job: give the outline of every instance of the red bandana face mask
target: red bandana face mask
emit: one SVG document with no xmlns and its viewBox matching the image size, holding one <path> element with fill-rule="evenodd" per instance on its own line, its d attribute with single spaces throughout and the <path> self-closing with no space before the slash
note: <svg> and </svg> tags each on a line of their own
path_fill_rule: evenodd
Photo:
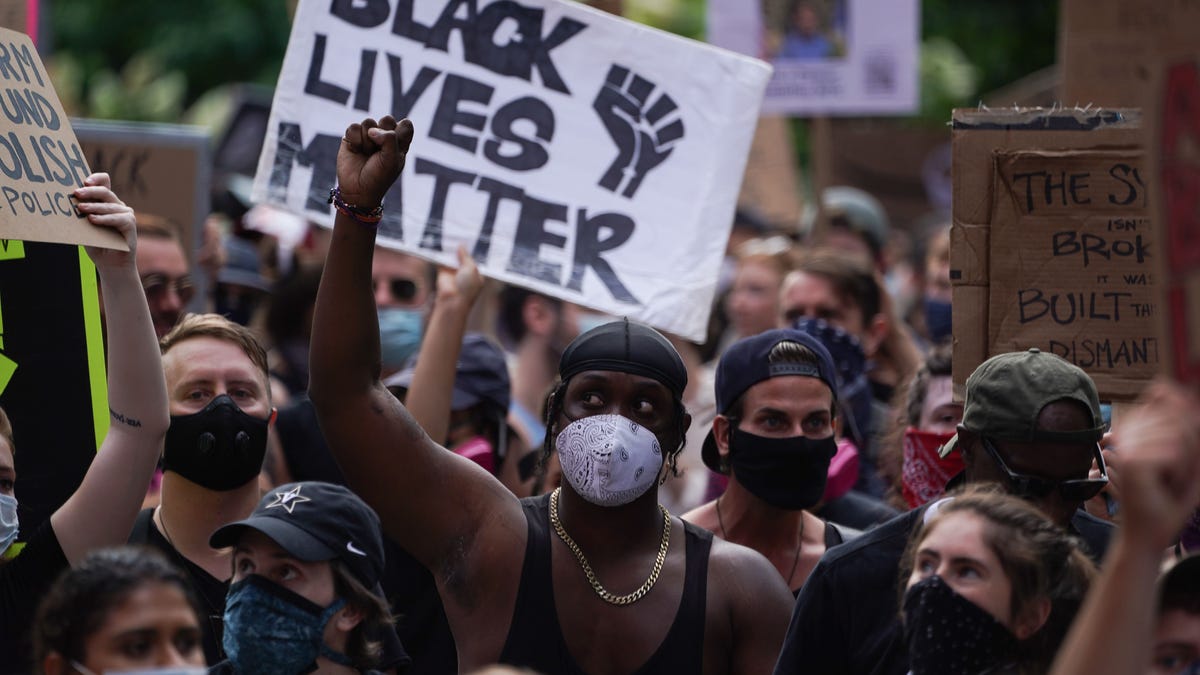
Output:
<svg viewBox="0 0 1200 675">
<path fill-rule="evenodd" d="M 946 484 L 951 478 L 963 470 L 964 462 L 959 451 L 954 452 L 946 458 L 939 457 L 939 449 L 953 437 L 953 433 L 940 433 L 923 431 L 910 426 L 905 430 L 903 442 L 903 455 L 902 488 L 904 499 L 912 509 L 938 498 L 944 493 Z"/>
</svg>

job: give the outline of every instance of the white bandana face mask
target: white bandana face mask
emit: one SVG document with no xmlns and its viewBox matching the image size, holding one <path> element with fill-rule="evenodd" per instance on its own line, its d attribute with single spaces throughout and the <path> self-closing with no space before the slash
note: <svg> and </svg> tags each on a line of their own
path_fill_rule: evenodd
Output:
<svg viewBox="0 0 1200 675">
<path fill-rule="evenodd" d="M 644 494 L 658 478 L 663 459 L 661 448 L 657 438 L 647 429 L 620 415 L 609 414 L 585 417 L 571 423 L 560 432 L 555 442 L 563 474 L 570 486 L 582 497 L 593 504 L 609 507 L 627 504 Z"/>
</svg>

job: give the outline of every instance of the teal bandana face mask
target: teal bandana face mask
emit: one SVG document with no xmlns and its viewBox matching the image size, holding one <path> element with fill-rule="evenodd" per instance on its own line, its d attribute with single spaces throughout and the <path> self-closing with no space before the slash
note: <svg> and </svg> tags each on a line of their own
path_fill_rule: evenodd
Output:
<svg viewBox="0 0 1200 675">
<path fill-rule="evenodd" d="M 387 367 L 399 368 L 405 365 L 408 359 L 419 349 L 422 337 L 423 325 L 422 310 L 385 307 L 378 310 L 378 320 L 380 331 L 381 359 L 383 365 Z"/>
<path fill-rule="evenodd" d="M 340 598 L 325 609 L 303 597 L 258 575 L 252 575 L 231 585 L 226 601 L 224 619 L 223 648 L 237 672 L 246 675 L 296 675 L 308 671 L 320 655 L 342 665 L 351 665 L 350 659 L 325 645 L 323 635 L 327 623 L 346 602 Z"/>
</svg>

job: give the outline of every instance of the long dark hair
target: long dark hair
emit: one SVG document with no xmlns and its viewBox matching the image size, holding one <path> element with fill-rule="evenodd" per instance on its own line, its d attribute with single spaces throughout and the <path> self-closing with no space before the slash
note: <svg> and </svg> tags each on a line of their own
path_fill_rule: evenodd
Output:
<svg viewBox="0 0 1200 675">
<path fill-rule="evenodd" d="M 175 586 L 183 593 L 195 615 L 198 627 L 203 613 L 199 602 L 183 572 L 175 568 L 159 552 L 143 547 L 124 546 L 97 550 L 89 553 L 79 565 L 62 573 L 39 605 L 33 631 L 33 647 L 37 672 L 41 674 L 46 655 L 52 652 L 60 654 L 65 660 L 86 661 L 84 646 L 87 639 L 103 625 L 110 611 L 143 585 L 157 583 Z"/>
</svg>

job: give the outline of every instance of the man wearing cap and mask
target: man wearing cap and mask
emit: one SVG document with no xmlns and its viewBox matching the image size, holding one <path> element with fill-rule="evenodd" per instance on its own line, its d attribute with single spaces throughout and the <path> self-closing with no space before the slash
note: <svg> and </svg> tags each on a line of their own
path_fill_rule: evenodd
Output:
<svg viewBox="0 0 1200 675">
<path fill-rule="evenodd" d="M 1095 385 L 1083 370 L 1052 354 L 1033 349 L 994 356 L 979 366 L 967 380 L 963 418 L 956 437 L 943 447 L 942 455 L 960 451 L 966 469 L 949 484 L 992 482 L 1038 506 L 1046 515 L 1081 538 L 1094 559 L 1101 560 L 1113 529 L 1112 525 L 1086 514 L 1080 505 L 1108 484 L 1098 443 L 1105 430 Z M 904 675 L 909 665 L 899 617 L 896 588 L 899 563 L 912 530 L 927 506 L 907 512 L 823 556 L 799 595 L 775 673 L 817 672 Z M 1099 464 L 1101 478 L 1089 479 L 1093 459 Z"/>
<path fill-rule="evenodd" d="M 559 369 L 561 383 L 550 397 L 547 445 L 558 452 L 566 481 L 552 494 L 521 501 L 472 461 L 445 450 L 426 435 L 379 380 L 378 353 L 368 275 L 375 233 L 368 224 L 399 173 L 413 133 L 411 124 L 387 117 L 349 126 L 339 152 L 334 237 L 317 301 L 310 391 L 324 431 L 352 487 L 377 509 L 387 531 L 434 573 L 458 647 L 460 670 L 498 662 L 549 672 L 768 672 L 785 626 L 789 595 L 777 572 L 759 553 L 720 540 L 667 514 L 657 503 L 658 478 L 673 465 L 690 419 L 680 404 L 687 374 L 679 355 L 664 337 L 646 326 L 625 321 L 606 324 L 581 335 L 564 350 Z"/>
<path fill-rule="evenodd" d="M 209 544 L 215 549 L 232 549 L 232 581 L 225 606 L 223 643 L 228 659 L 209 671 L 216 674 L 279 675 L 358 673 L 377 673 L 382 645 L 371 637 L 390 629 L 391 615 L 378 583 L 384 566 L 383 542 L 378 517 L 364 502 L 344 487 L 322 482 L 304 482 L 281 485 L 264 496 L 249 518 L 225 525 L 212 534 Z"/>
<path fill-rule="evenodd" d="M 723 496 L 688 513 L 684 519 L 711 530 L 727 540 L 753 548 L 768 557 L 792 591 L 798 591 L 826 548 L 844 542 L 843 531 L 808 512 L 823 499 L 830 462 L 837 450 L 835 432 L 839 421 L 836 412 L 838 382 L 832 359 L 819 340 L 797 329 L 775 329 L 736 342 L 722 355 L 716 373 L 717 416 L 701 452 L 708 468 L 731 477 Z"/>
</svg>

